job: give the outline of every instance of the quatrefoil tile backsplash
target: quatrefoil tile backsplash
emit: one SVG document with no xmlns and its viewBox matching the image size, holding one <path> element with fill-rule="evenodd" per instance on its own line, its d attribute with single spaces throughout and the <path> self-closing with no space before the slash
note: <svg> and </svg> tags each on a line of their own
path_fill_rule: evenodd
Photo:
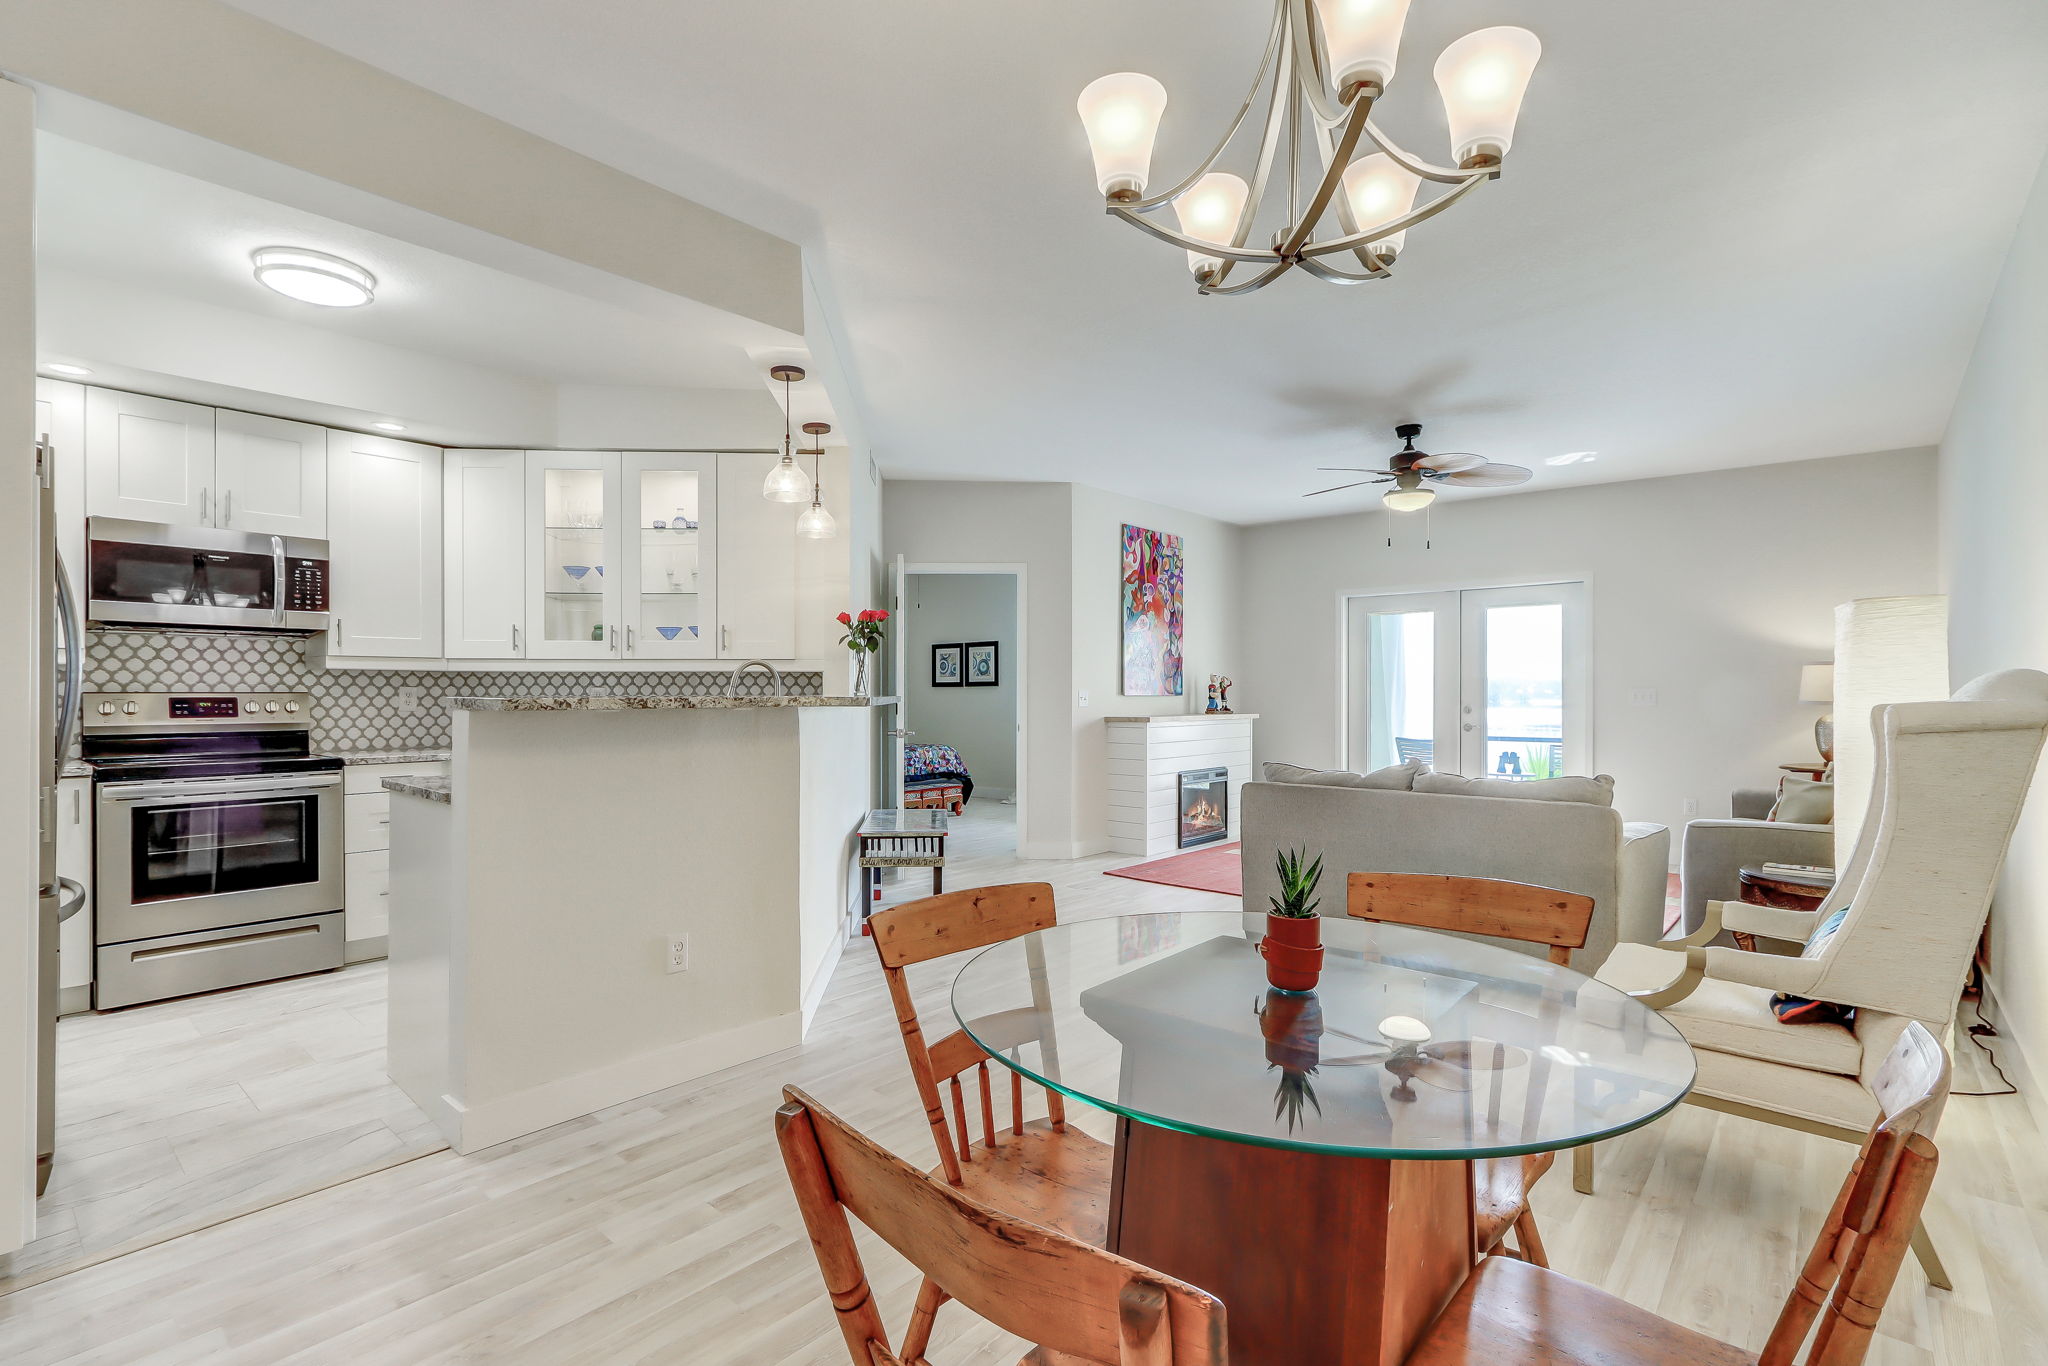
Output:
<svg viewBox="0 0 2048 1366">
<path fill-rule="evenodd" d="M 728 671 L 707 669 L 654 672 L 325 670 L 308 663 L 301 638 L 255 635 L 103 630 L 86 634 L 85 689 L 100 692 L 238 691 L 304 692 L 313 696 L 313 746 L 325 750 L 443 749 L 451 743 L 452 722 L 446 699 L 459 696 L 578 696 L 600 689 L 615 696 L 706 696 L 723 694 Z M 783 673 L 785 689 L 796 696 L 823 693 L 821 672 Z M 768 674 L 755 670 L 739 679 L 742 693 L 766 695 L 772 690 Z M 401 707 L 400 688 L 419 687 L 422 701 L 411 711 Z"/>
</svg>

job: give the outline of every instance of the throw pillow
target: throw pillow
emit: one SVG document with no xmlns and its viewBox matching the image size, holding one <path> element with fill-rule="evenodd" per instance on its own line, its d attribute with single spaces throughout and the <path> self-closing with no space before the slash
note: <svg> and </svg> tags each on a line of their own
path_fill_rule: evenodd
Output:
<svg viewBox="0 0 2048 1366">
<path fill-rule="evenodd" d="M 1577 802 L 1606 807 L 1613 806 L 1614 779 L 1608 775 L 1529 780 L 1474 778 L 1432 772 L 1418 775 L 1413 787 L 1418 792 L 1531 800 Z"/>
<path fill-rule="evenodd" d="M 1263 766 L 1263 777 L 1269 782 L 1364 789 L 1411 790 L 1418 775 L 1428 773 L 1427 765 L 1417 760 L 1410 760 L 1403 763 L 1366 773 L 1338 770 L 1317 770 L 1287 763 L 1268 761 Z"/>
<path fill-rule="evenodd" d="M 1832 824 L 1834 805 L 1834 783 L 1787 776 L 1781 784 L 1779 797 L 1767 818 L 1773 822 L 1825 825 Z"/>
<path fill-rule="evenodd" d="M 1854 1022 L 1857 1008 L 1780 992 L 1772 995 L 1770 1007 L 1779 1022 L 1791 1024 L 1828 1023 L 1847 1025 Z M 1819 958 L 1845 921 L 1850 908 L 1845 905 L 1831 913 L 1814 929 L 1799 956 L 1803 959 Z"/>
</svg>

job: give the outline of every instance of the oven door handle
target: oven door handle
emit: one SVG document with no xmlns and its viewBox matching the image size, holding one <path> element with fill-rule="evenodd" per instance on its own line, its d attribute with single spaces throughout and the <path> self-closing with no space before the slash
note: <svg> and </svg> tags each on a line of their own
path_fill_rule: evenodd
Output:
<svg viewBox="0 0 2048 1366">
<path fill-rule="evenodd" d="M 342 784 L 339 775 L 324 779 L 303 779 L 271 784 L 198 780 L 187 780 L 158 783 L 110 784 L 101 786 L 100 795 L 103 800 L 127 803 L 176 800 L 209 797 L 248 798 L 272 798 L 327 795 Z"/>
</svg>

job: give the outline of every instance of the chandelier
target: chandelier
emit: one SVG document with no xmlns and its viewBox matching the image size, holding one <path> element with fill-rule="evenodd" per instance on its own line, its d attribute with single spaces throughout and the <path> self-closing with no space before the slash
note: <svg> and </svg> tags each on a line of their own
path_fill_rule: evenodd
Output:
<svg viewBox="0 0 2048 1366">
<path fill-rule="evenodd" d="M 1534 33 L 1512 26 L 1483 28 L 1455 41 L 1439 56 L 1433 72 L 1448 114 L 1453 167 L 1424 162 L 1393 143 L 1370 117 L 1393 77 L 1410 0 L 1277 0 L 1271 31 L 1252 88 L 1211 154 L 1169 190 L 1147 197 L 1152 150 L 1168 95 L 1157 79 L 1131 71 L 1104 76 L 1085 88 L 1077 102 L 1108 213 L 1186 251 L 1200 294 L 1252 293 L 1296 266 L 1331 283 L 1351 284 L 1387 277 L 1410 228 L 1447 209 L 1501 171 L 1527 85 L 1542 49 Z M 1265 118 L 1250 181 L 1215 168 L 1264 97 Z M 1285 217 L 1267 244 L 1252 244 L 1253 229 L 1269 196 L 1281 204 Z M 1418 208 L 1414 203 L 1423 180 L 1450 187 Z M 1170 204 L 1177 213 L 1178 230 L 1152 217 Z M 1335 209 L 1334 235 L 1314 236 Z M 1337 264 L 1347 256 L 1356 260 L 1356 271 Z"/>
</svg>

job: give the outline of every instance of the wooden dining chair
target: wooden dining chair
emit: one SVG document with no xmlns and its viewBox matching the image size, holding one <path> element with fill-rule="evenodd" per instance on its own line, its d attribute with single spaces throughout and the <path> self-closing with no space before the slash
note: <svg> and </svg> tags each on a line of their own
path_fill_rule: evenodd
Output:
<svg viewBox="0 0 2048 1366">
<path fill-rule="evenodd" d="M 1408 1356 L 1406 1366 L 1790 1366 L 1810 1336 L 1805 1366 L 1856 1366 L 1864 1360 L 1932 1183 L 1938 1158 L 1929 1137 L 1949 1086 L 1949 1058 L 1930 1032 L 1917 1022 L 1910 1024 L 1880 1066 L 1870 1089 L 1880 1111 L 1760 1354 L 1754 1354 L 1673 1323 L 1597 1288 L 1540 1267 L 1499 1257 L 1486 1258 Z"/>
<path fill-rule="evenodd" d="M 1060 1233 L 975 1201 L 870 1141 L 795 1088 L 787 1088 L 775 1118 L 778 1143 L 842 1334 L 854 1366 L 929 1366 L 926 1355 L 938 1309 L 951 1299 L 1007 1332 L 1040 1344 L 1027 1361 L 1048 1366 L 1093 1362 L 1101 1366 L 1227 1366 L 1224 1305 L 1199 1289 Z M 852 1215 L 924 1274 L 900 1349 L 891 1346 L 846 1216 Z"/>
<path fill-rule="evenodd" d="M 1547 945 L 1550 962 L 1569 967 L 1572 950 L 1584 946 L 1596 903 L 1591 896 L 1496 879 L 1432 874 L 1353 872 L 1347 880 L 1347 913 L 1354 918 Z M 1529 1202 L 1529 1189 L 1554 1163 L 1555 1153 L 1543 1152 L 1516 1158 L 1475 1159 L 1473 1165 L 1476 1248 L 1483 1253 L 1501 1249 L 1508 1232 L 1514 1230 L 1518 1256 L 1539 1266 L 1548 1266 L 1547 1257 Z"/>
<path fill-rule="evenodd" d="M 1048 883 L 1020 883 L 974 888 L 913 901 L 873 913 L 869 921 L 918 1092 L 941 1159 L 932 1175 L 988 1204 L 1100 1246 L 1106 1239 L 1112 1148 L 1066 1122 L 1063 1096 L 1045 1087 L 1046 1118 L 1024 1120 L 1025 1083 L 1020 1073 L 1009 1069 L 1009 1123 L 999 1124 L 986 1051 L 962 1029 L 927 1046 L 905 970 L 909 965 L 1010 940 L 1057 924 L 1053 891 Z M 1029 977 L 1033 1004 L 977 1021 L 977 1033 L 1000 1052 L 1036 1043 L 1045 1066 L 1058 1066 L 1050 1003 L 1042 968 Z M 963 1076 L 973 1071 L 980 1119 L 978 1144 L 969 1128 Z M 942 1082 L 950 1093 L 950 1124 L 941 1094 Z"/>
</svg>

